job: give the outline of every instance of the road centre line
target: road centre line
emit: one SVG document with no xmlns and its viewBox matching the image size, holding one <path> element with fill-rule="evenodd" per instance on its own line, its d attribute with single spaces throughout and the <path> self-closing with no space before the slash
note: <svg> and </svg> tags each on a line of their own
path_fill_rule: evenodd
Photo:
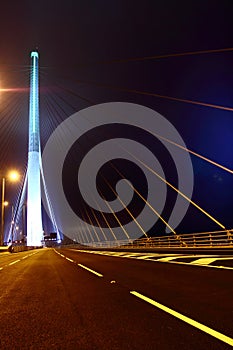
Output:
<svg viewBox="0 0 233 350">
<path fill-rule="evenodd" d="M 85 269 L 90 272 L 98 276 L 99 277 L 103 277 L 103 275 L 85 266 L 81 264 L 78 264 L 78 266 L 79 266 L 84 269 Z"/>
<path fill-rule="evenodd" d="M 173 316 L 183 321 L 196 328 L 229 345 L 233 346 L 233 338 L 231 338 L 219 332 L 214 330 L 209 327 L 202 324 L 186 316 L 167 307 L 157 302 L 152 299 L 145 296 L 135 291 L 130 291 L 131 294 L 139 298 L 156 307 L 163 311 L 164 311 Z"/>
<path fill-rule="evenodd" d="M 77 264 L 80 267 L 98 276 L 99 277 L 103 277 L 103 275 L 85 266 L 81 264 Z M 77 262 L 67 257 L 60 253 L 55 250 L 54 251 L 58 254 L 63 257 L 67 260 L 76 264 L 76 263 Z"/>
</svg>

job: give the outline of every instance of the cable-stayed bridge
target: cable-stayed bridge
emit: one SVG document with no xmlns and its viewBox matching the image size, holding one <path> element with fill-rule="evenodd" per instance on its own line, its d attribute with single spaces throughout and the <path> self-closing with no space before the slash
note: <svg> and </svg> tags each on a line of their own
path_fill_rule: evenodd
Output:
<svg viewBox="0 0 233 350">
<path fill-rule="evenodd" d="M 172 179 L 167 179 L 161 168 L 154 166 L 141 154 L 129 148 L 121 141 L 114 143 L 125 157 L 137 163 L 145 174 L 147 172 L 153 176 L 153 181 L 175 192 L 176 200 L 173 199 L 174 206 L 173 211 L 163 213 L 161 207 L 162 198 L 153 203 L 153 197 L 157 188 L 151 197 L 147 196 L 151 189 L 152 185 L 148 189 L 139 183 L 135 185 L 133 181 L 125 183 L 128 191 L 134 192 L 137 199 L 134 206 L 128 206 L 128 198 L 121 197 L 114 187 L 106 174 L 100 174 L 103 185 L 97 187 L 98 195 L 97 197 L 92 189 L 87 193 L 88 189 L 83 189 L 92 205 L 87 208 L 82 201 L 82 197 L 75 198 L 79 193 L 75 188 L 75 178 L 68 175 L 74 170 L 70 167 L 67 171 L 64 165 L 57 179 L 62 182 L 66 198 L 74 213 L 79 215 L 81 222 L 68 226 L 63 227 L 64 218 L 59 212 L 60 208 L 55 203 L 60 201 L 53 197 L 53 193 L 57 192 L 57 188 L 52 188 L 51 182 L 55 182 L 57 163 L 49 169 L 55 172 L 53 177 L 44 174 L 41 157 L 40 132 L 40 126 L 45 121 L 40 121 L 39 102 L 39 53 L 35 50 L 31 55 L 30 82 L 28 157 L 23 184 L 11 218 L 13 223 L 9 231 L 5 230 L 5 241 L 9 241 L 14 235 L 18 241 L 16 228 L 20 219 L 22 222 L 22 213 L 27 198 L 25 232 L 28 246 L 40 246 L 43 239 L 43 229 L 41 209 L 41 194 L 43 189 L 46 211 L 52 223 L 52 231 L 56 232 L 59 243 L 64 232 L 76 243 L 98 246 L 102 242 L 114 241 L 116 246 L 124 239 L 131 241 L 140 237 L 150 238 L 151 234 L 148 230 L 154 225 L 147 226 L 145 222 L 149 221 L 149 211 L 153 218 L 154 222 L 159 221 L 165 228 L 166 233 L 170 232 L 182 245 L 181 235 L 177 233 L 175 229 L 187 211 L 188 206 L 192 206 L 215 225 L 215 230 L 225 230 L 226 235 L 231 235 L 230 227 L 226 227 L 221 221 L 192 199 L 193 174 L 190 159 L 191 155 L 227 173 L 232 174 L 232 170 L 221 164 L 186 147 L 182 140 L 168 122 L 164 124 L 163 135 L 157 126 L 164 122 L 160 117 L 154 130 L 152 125 L 145 120 L 141 121 L 127 119 L 124 125 L 121 118 L 118 122 L 125 128 L 132 124 L 136 130 L 144 128 L 143 132 L 150 133 L 164 145 L 172 155 L 178 174 L 178 183 Z M 80 113 L 85 115 L 83 121 L 77 116 L 68 123 L 61 123 L 56 134 L 53 138 L 53 142 L 66 143 L 68 139 L 77 137 L 76 133 L 85 128 L 83 123 L 89 123 L 92 128 L 101 127 L 101 122 L 95 120 L 97 111 L 88 109 Z M 120 182 L 128 177 L 103 149 L 98 152 L 102 163 L 109 163 L 114 175 Z M 48 113 L 58 114 L 63 109 L 64 101 L 59 95 L 59 102 L 53 100 L 54 108 L 51 113 L 51 103 L 44 93 L 45 101 L 44 107 Z M 64 163 L 68 163 L 79 153 L 83 153 L 89 140 L 89 125 L 86 129 L 84 144 L 79 143 L 79 150 L 74 150 L 72 156 L 69 155 L 63 159 Z M 119 210 L 115 210 L 113 201 L 105 201 L 105 209 L 101 208 L 101 198 L 105 198 L 106 187 L 108 191 L 108 196 L 117 198 Z M 214 108 L 226 110 L 227 107 L 181 99 L 180 102 L 198 104 Z M 88 164 L 86 166 L 85 180 L 87 188 L 95 176 L 89 173 Z M 140 212 L 142 205 L 148 209 L 146 214 L 137 218 L 137 214 Z M 133 108 L 129 105 L 129 114 L 138 113 L 139 107 Z M 45 160 L 46 170 L 54 161 L 54 159 Z M 159 97 L 176 100 L 173 97 L 158 95 Z M 125 106 L 122 104 L 120 113 L 124 113 Z M 49 153 L 47 144 L 45 150 L 45 157 Z M 129 220 L 135 224 L 133 228 L 129 226 Z M 149 111 L 141 110 L 142 117 Z M 178 157 L 182 157 L 182 162 L 178 165 Z M 104 114 L 106 109 L 104 106 L 100 112 Z M 170 127 L 170 136 L 165 134 Z M 119 215 L 121 211 L 125 211 L 124 215 Z M 71 192 L 75 189 L 73 199 Z M 48 143 L 51 148 L 51 137 Z M 68 89 L 63 89 L 65 95 Z M 62 146 L 57 144 L 63 152 Z M 141 92 L 134 90 L 136 94 Z M 197 53 L 186 53 L 189 55 Z M 181 152 L 181 156 L 176 152 Z M 76 208 L 78 202 L 79 209 Z"/>
<path fill-rule="evenodd" d="M 10 226 L 5 225 L 5 241 L 20 240 L 16 226 L 25 223 L 24 231 L 27 235 L 26 251 L 21 251 L 22 245 L 14 244 L 14 254 L 0 253 L 0 275 L 2 288 L 0 321 L 2 349 L 134 349 L 229 349 L 233 347 L 232 320 L 232 292 L 233 284 L 232 229 L 192 197 L 192 181 L 185 182 L 187 174 L 193 180 L 193 175 L 190 171 L 190 154 L 205 164 L 232 176 L 231 169 L 187 147 L 171 125 L 159 115 L 149 109 L 129 104 L 104 104 L 97 108 L 93 106 L 63 121 L 58 116 L 64 112 L 66 94 L 71 92 L 65 88 L 61 97 L 54 87 L 52 96 L 41 88 L 44 100 L 39 114 L 39 89 L 38 52 L 31 52 L 30 82 L 29 121 L 29 136 L 27 160 L 17 199 L 12 209 Z M 185 234 L 176 229 L 179 223 L 189 208 L 193 207 L 196 213 L 210 222 L 213 228 L 207 232 Z M 161 166 L 154 159 L 152 154 L 144 153 L 144 147 L 137 148 L 140 140 L 149 145 L 151 136 L 158 138 L 163 148 L 162 156 L 168 152 L 172 158 L 165 161 L 175 163 L 177 169 L 175 178 L 166 173 L 166 166 L 160 158 Z M 49 249 L 30 249 L 42 247 L 46 222 L 49 221 L 50 230 L 57 234 L 56 247 Z M 208 104 L 208 108 L 231 111 L 230 107 Z M 183 103 L 201 105 L 207 108 L 206 103 L 181 99 Z M 42 158 L 40 138 L 48 139 Z M 156 235 L 154 223 L 161 222 L 161 233 Z M 130 119 L 128 112 L 132 115 L 143 115 L 144 119 Z M 169 199 L 169 207 L 166 211 L 160 203 Z M 155 124 L 146 122 L 151 116 L 160 122 Z M 48 131 L 50 122 L 56 131 L 52 134 Z M 154 184 L 160 195 L 157 202 L 154 190 Z M 77 176 L 77 168 L 84 175 L 84 179 Z M 136 141 L 132 139 L 141 130 L 144 136 L 137 136 Z M 162 99 L 177 99 L 163 94 Z M 49 116 L 53 115 L 55 119 L 45 118 L 45 111 Z M 88 99 L 82 98 L 85 103 L 94 104 Z M 123 139 L 128 137 L 132 142 L 127 144 Z M 39 120 L 44 133 L 39 132 Z M 90 134 L 90 128 L 95 129 L 96 134 Z M 152 226 L 146 225 L 152 216 Z M 111 112 L 119 120 L 111 119 Z M 6 136 L 3 148 L 8 146 Z M 63 235 L 69 238 L 61 243 Z M 146 93 L 137 89 L 136 94 Z M 70 105 L 70 113 L 76 112 Z M 85 154 L 89 154 L 90 159 L 85 159 Z M 123 158 L 122 164 L 115 161 Z M 107 129 L 101 131 L 103 123 Z M 45 209 L 43 213 L 41 196 Z M 92 156 L 92 147 L 96 151 Z M 77 190 L 77 181 L 81 189 Z M 62 196 L 57 195 L 62 189 Z M 109 123 L 114 130 L 110 131 Z M 145 206 L 147 211 L 142 215 Z M 145 178 L 149 184 L 145 185 Z"/>
</svg>

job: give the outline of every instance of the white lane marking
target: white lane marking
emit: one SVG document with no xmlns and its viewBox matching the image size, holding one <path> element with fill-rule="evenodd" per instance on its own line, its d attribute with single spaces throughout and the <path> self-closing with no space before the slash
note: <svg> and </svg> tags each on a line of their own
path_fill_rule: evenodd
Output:
<svg viewBox="0 0 233 350">
<path fill-rule="evenodd" d="M 22 258 L 23 259 L 25 259 L 29 257 L 29 255 L 27 255 Z"/>
<path fill-rule="evenodd" d="M 82 268 L 87 270 L 92 273 L 100 277 L 103 277 L 103 275 L 85 266 L 81 264 L 78 264 L 78 266 L 82 267 Z"/>
<path fill-rule="evenodd" d="M 20 260 L 15 260 L 17 261 L 14 261 L 8 264 L 8 266 L 15 264 L 18 262 L 20 262 Z"/>
<path fill-rule="evenodd" d="M 130 291 L 130 293 L 139 298 L 162 310 L 179 319 L 202 331 L 208 334 L 229 345 L 233 346 L 233 339 L 219 332 L 214 330 L 209 327 L 202 324 L 186 316 L 167 307 L 135 291 Z"/>
</svg>

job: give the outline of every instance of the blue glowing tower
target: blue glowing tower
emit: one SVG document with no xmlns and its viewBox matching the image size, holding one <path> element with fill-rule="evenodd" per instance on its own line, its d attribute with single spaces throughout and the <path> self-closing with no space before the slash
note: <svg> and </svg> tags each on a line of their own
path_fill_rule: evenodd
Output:
<svg viewBox="0 0 233 350">
<path fill-rule="evenodd" d="M 30 95 L 29 118 L 29 133 L 28 156 L 28 177 L 27 206 L 27 246 L 41 246 L 41 240 L 43 239 L 42 216 L 41 189 L 41 178 L 40 174 L 41 160 L 40 135 L 39 120 L 39 96 L 38 65 L 39 56 L 37 51 L 33 51 L 31 54 L 31 62 L 30 85 Z"/>
</svg>

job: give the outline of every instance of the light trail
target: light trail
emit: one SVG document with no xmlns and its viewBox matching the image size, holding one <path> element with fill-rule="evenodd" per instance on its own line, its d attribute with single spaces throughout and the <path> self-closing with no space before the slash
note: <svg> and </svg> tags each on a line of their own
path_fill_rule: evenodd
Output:
<svg viewBox="0 0 233 350">
<path fill-rule="evenodd" d="M 29 92 L 29 88 L 0 88 L 0 92 Z"/>
</svg>

